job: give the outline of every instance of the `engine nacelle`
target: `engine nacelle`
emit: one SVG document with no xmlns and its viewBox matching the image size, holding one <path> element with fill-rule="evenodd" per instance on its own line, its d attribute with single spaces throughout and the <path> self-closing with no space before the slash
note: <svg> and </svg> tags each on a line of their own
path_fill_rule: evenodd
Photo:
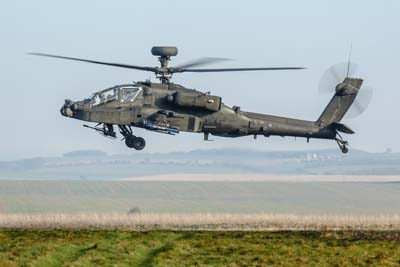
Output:
<svg viewBox="0 0 400 267">
<path fill-rule="evenodd" d="M 201 94 L 198 95 L 180 92 L 178 92 L 174 94 L 173 103 L 179 106 L 184 107 L 203 109 L 211 111 L 219 111 L 221 108 L 221 98 L 222 97 L 209 95 Z"/>
</svg>

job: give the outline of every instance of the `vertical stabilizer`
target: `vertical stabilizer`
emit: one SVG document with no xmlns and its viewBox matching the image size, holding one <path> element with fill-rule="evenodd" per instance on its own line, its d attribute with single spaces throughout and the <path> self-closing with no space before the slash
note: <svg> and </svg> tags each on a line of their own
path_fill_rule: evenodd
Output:
<svg viewBox="0 0 400 267">
<path fill-rule="evenodd" d="M 336 87 L 336 91 L 330 102 L 322 113 L 317 121 L 322 125 L 320 126 L 325 126 L 335 122 L 340 122 L 345 115 L 348 110 L 353 103 L 361 87 L 363 80 L 355 78 L 345 78 L 343 82 L 338 84 Z"/>
</svg>

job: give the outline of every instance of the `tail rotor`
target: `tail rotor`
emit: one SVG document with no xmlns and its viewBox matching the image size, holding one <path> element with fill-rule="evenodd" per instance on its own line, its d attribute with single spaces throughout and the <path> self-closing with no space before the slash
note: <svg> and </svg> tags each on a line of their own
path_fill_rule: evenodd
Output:
<svg viewBox="0 0 400 267">
<path fill-rule="evenodd" d="M 350 61 L 336 64 L 328 68 L 322 76 L 319 83 L 318 90 L 320 94 L 331 94 L 335 89 L 338 84 L 342 83 L 345 78 L 353 78 L 357 77 L 358 65 Z M 362 114 L 368 107 L 372 99 L 373 93 L 373 88 L 369 86 L 364 86 L 359 92 L 348 112 L 346 115 L 349 118 L 354 118 Z"/>
</svg>

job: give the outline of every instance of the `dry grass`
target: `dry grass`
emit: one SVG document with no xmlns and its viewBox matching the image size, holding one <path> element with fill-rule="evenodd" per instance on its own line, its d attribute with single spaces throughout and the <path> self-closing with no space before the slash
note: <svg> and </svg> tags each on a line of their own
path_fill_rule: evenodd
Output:
<svg viewBox="0 0 400 267">
<path fill-rule="evenodd" d="M 217 214 L 211 213 L 175 214 L 159 213 L 137 214 L 104 213 L 102 214 L 95 213 L 91 214 L 85 213 L 79 214 L 0 214 L 0 228 L 49 229 L 117 229 L 150 230 L 156 229 L 171 230 L 246 230 L 250 231 L 255 230 L 271 231 L 294 230 L 310 230 L 314 231 L 325 230 L 400 230 L 400 215 L 362 216 L 318 215 L 265 214 Z"/>
</svg>

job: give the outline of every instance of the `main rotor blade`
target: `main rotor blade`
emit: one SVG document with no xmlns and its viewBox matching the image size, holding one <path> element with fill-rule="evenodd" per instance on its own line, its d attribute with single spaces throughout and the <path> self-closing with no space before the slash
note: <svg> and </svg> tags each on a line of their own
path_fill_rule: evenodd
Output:
<svg viewBox="0 0 400 267">
<path fill-rule="evenodd" d="M 260 68 L 228 68 L 208 69 L 179 69 L 175 72 L 225 72 L 244 71 L 256 71 L 275 70 L 294 70 L 307 69 L 303 67 L 270 67 L 266 68 L 262 67 Z"/>
<path fill-rule="evenodd" d="M 26 53 L 30 55 L 41 56 L 56 58 L 63 59 L 78 61 L 90 63 L 105 65 L 111 66 L 124 68 L 141 70 L 154 72 L 158 71 L 156 67 L 152 67 L 140 66 L 124 64 L 117 63 L 113 63 L 97 61 L 92 60 L 84 59 L 55 55 L 40 53 Z"/>
<path fill-rule="evenodd" d="M 218 62 L 229 61 L 233 59 L 225 58 L 207 57 L 203 57 L 201 58 L 192 60 L 188 62 L 181 64 L 177 66 L 173 67 L 173 69 L 184 69 L 192 67 L 200 66 L 204 65 L 218 63 Z"/>
</svg>

